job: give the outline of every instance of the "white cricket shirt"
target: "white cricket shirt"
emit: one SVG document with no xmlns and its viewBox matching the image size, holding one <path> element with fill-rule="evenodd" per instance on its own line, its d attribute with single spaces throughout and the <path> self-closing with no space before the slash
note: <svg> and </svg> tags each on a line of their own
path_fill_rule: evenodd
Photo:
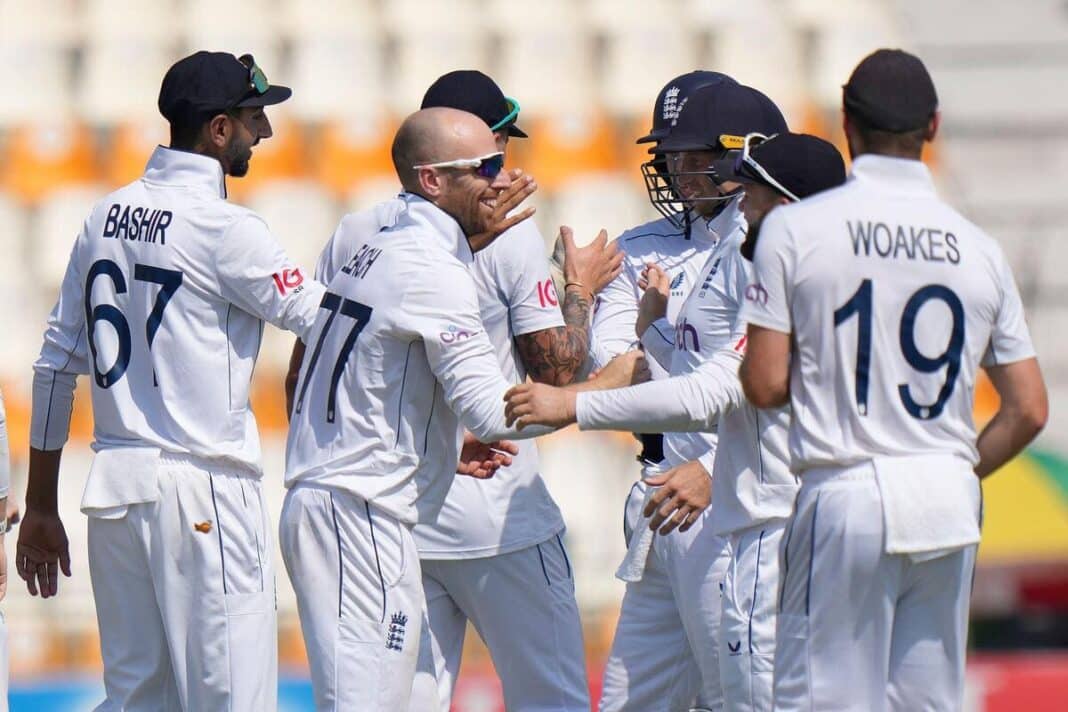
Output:
<svg viewBox="0 0 1068 712">
<path fill-rule="evenodd" d="M 405 207 L 394 225 L 366 238 L 330 282 L 315 326 L 306 341 L 307 349 L 297 386 L 287 448 L 286 487 L 302 482 L 348 490 L 409 524 L 434 520 L 453 482 L 464 426 L 482 441 L 529 438 L 549 432 L 546 428 L 525 428 L 521 433 L 504 425 L 503 393 L 512 385 L 502 377 L 495 352 L 480 320 L 478 295 L 469 268 L 473 259 L 464 233 L 454 219 L 421 197 L 404 195 Z"/>
<path fill-rule="evenodd" d="M 67 437 L 75 375 L 91 374 L 95 457 L 82 508 L 101 508 L 154 500 L 158 493 L 150 465 L 160 450 L 203 458 L 260 474 L 260 444 L 254 416 L 249 407 L 249 386 L 265 320 L 305 337 L 315 320 L 323 289 L 292 264 L 261 218 L 247 209 L 227 202 L 222 168 L 216 159 L 158 146 L 150 159 L 142 178 L 105 197 L 92 210 L 74 244 L 59 298 L 50 316 L 41 353 L 35 368 L 31 445 L 48 451 L 62 447 Z"/>
<path fill-rule="evenodd" d="M 676 228 L 665 217 L 625 231 L 614 242 L 624 254 L 623 270 L 596 298 L 591 334 L 591 356 L 596 368 L 602 367 L 615 356 L 638 346 L 639 340 L 635 331 L 642 291 L 637 284 L 640 274 L 648 263 L 656 263 L 671 276 L 671 291 L 667 307 L 666 323 L 657 322 L 656 331 L 648 330 L 647 341 L 659 340 L 658 351 L 670 351 L 674 342 L 674 322 L 683 302 L 696 282 L 708 252 L 716 242 L 715 238 L 695 223 L 688 238 L 684 229 Z M 661 365 L 652 357 L 648 362 L 654 379 L 666 377 L 670 364 Z"/>
<path fill-rule="evenodd" d="M 731 343 L 731 334 L 744 299 L 744 292 L 749 279 L 746 262 L 739 252 L 745 236 L 746 224 L 739 206 L 740 199 L 734 199 L 711 221 L 698 221 L 694 229 L 703 228 L 714 243 L 692 289 L 679 310 L 674 325 L 674 345 L 671 355 L 670 375 L 675 376 L 690 373 L 721 349 Z M 664 435 L 664 453 L 668 465 L 675 466 L 694 460 L 701 460 L 708 472 L 712 473 L 717 440 L 715 432 L 668 432 Z"/>
<path fill-rule="evenodd" d="M 455 477 L 436 520 L 420 523 L 413 531 L 422 557 L 430 559 L 471 558 L 505 553 L 534 545 L 563 530 L 563 518 L 539 473 L 538 448 L 532 440 L 518 441 L 519 452 L 511 466 L 500 469 L 491 480 Z M 564 325 L 549 270 L 544 241 L 534 222 L 527 220 L 510 229 L 474 256 L 470 271 L 476 286 L 482 323 L 496 353 L 501 373 L 509 383 L 523 383 L 527 375 L 513 343 L 515 336 Z M 395 198 L 361 212 L 345 216 L 321 255 L 315 276 L 327 283 L 368 237 L 394 224 L 406 206 L 403 198 Z"/>
<path fill-rule="evenodd" d="M 577 422 L 581 429 L 626 430 L 659 429 L 668 432 L 715 431 L 719 437 L 710 473 L 715 483 L 708 524 L 718 536 L 791 515 L 799 481 L 790 471 L 787 435 L 790 417 L 789 408 L 757 410 L 746 401 L 738 377 L 738 369 L 745 350 L 745 322 L 737 321 L 729 344 L 689 373 L 622 389 L 578 393 L 576 405 Z"/>
<path fill-rule="evenodd" d="M 813 467 L 850 465 L 879 456 L 903 457 L 927 453 L 952 454 L 974 465 L 978 459 L 972 411 L 977 366 L 1014 362 L 1034 356 L 1017 287 L 999 245 L 937 197 L 927 167 L 916 161 L 862 154 L 854 163 L 851 178 L 844 186 L 772 211 L 764 222 L 755 257 L 755 281 L 747 290 L 743 316 L 751 323 L 794 335 L 790 388 L 793 413 L 789 444 L 796 473 Z"/>
</svg>

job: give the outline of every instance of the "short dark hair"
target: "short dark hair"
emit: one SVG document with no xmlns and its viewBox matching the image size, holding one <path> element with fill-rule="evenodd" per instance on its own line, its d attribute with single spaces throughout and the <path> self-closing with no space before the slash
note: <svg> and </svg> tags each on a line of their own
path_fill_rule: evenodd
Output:
<svg viewBox="0 0 1068 712">
<path fill-rule="evenodd" d="M 170 121 L 170 147 L 182 150 L 190 150 L 195 147 L 199 139 L 202 128 L 216 112 L 209 114 L 201 114 L 193 116 L 186 116 Z"/>
<path fill-rule="evenodd" d="M 846 115 L 862 139 L 866 151 L 875 154 L 903 157 L 919 157 L 922 153 L 923 148 L 927 135 L 927 126 L 902 132 L 893 132 L 875 128 L 867 121 L 856 113 L 845 109 Z"/>
</svg>

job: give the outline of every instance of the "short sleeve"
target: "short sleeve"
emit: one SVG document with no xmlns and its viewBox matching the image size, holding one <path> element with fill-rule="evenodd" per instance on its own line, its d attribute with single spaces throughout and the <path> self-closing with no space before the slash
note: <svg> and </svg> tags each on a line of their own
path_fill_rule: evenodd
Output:
<svg viewBox="0 0 1068 712">
<path fill-rule="evenodd" d="M 0 394 L 0 498 L 4 498 L 8 496 L 10 485 L 10 457 L 8 435 L 4 404 L 2 394 Z"/>
<path fill-rule="evenodd" d="M 502 234 L 492 246 L 492 253 L 486 256 L 496 263 L 494 271 L 497 276 L 499 287 L 507 299 L 512 333 L 516 335 L 528 334 L 546 329 L 561 327 L 565 325 L 552 279 L 544 241 L 533 220 L 526 220 Z"/>
<path fill-rule="evenodd" d="M 245 311 L 280 328 L 289 330 L 304 340 L 313 326 L 324 290 L 320 283 L 307 277 L 302 269 L 293 263 L 262 220 L 253 215 L 246 215 L 236 221 L 223 236 L 216 255 L 216 268 L 221 296 Z"/>
<path fill-rule="evenodd" d="M 986 367 L 1015 362 L 1036 356 L 1026 322 L 1021 298 L 1015 280 L 1004 256 L 999 252 L 996 257 L 996 266 L 1000 299 L 991 332 L 990 340 L 982 360 L 982 365 Z"/>
<path fill-rule="evenodd" d="M 745 288 L 743 305 L 740 318 L 746 322 L 785 333 L 793 331 L 790 300 L 794 284 L 796 256 L 792 238 L 784 217 L 784 210 L 773 210 L 763 222 L 754 258 L 753 277 Z"/>
</svg>

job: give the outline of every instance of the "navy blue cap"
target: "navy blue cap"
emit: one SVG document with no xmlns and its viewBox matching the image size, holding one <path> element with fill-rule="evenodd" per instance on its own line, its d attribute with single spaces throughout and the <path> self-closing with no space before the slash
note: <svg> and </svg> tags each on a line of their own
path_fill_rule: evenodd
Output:
<svg viewBox="0 0 1068 712">
<path fill-rule="evenodd" d="M 721 83 L 700 88 L 692 93 L 667 135 L 650 153 L 709 150 L 740 149 L 747 133 L 756 132 L 768 135 L 788 132 L 786 121 L 777 106 L 763 93 L 753 88 L 735 83 Z"/>
<path fill-rule="evenodd" d="M 426 91 L 420 108 L 445 107 L 466 111 L 479 117 L 494 131 L 507 128 L 508 136 L 526 138 L 527 134 L 514 124 L 520 111 L 516 100 L 507 98 L 494 80 L 482 72 L 474 70 L 456 70 L 441 76 Z"/>
<path fill-rule="evenodd" d="M 843 88 L 843 105 L 847 113 L 858 118 L 873 129 L 896 133 L 906 132 L 926 127 L 938 107 L 938 98 L 933 82 L 924 64 L 918 57 L 898 49 L 879 49 L 860 62 Z"/>
<path fill-rule="evenodd" d="M 639 144 L 659 141 L 666 137 L 677 119 L 682 108 L 687 102 L 690 95 L 699 88 L 727 83 L 736 84 L 735 80 L 727 75 L 717 72 L 701 70 L 696 70 L 674 78 L 663 87 L 657 97 L 654 106 L 651 131 L 635 142 Z"/>
<path fill-rule="evenodd" d="M 180 60 L 170 67 L 163 79 L 158 100 L 159 111 L 169 121 L 193 121 L 213 113 L 241 107 L 266 106 L 280 103 L 291 97 L 292 91 L 288 87 L 267 84 L 266 78 L 256 65 L 251 55 L 245 55 L 240 59 L 231 53 L 199 51 Z M 254 72 L 258 72 L 256 80 L 252 79 Z M 258 81 L 263 92 L 256 85 Z"/>
<path fill-rule="evenodd" d="M 827 141 L 808 134 L 783 133 L 771 137 L 755 146 L 750 150 L 750 158 L 762 168 L 772 179 L 799 199 L 843 184 L 846 179 L 845 162 L 837 148 Z M 717 180 L 743 183 L 755 183 L 781 190 L 744 161 L 739 151 L 734 157 L 712 161 Z"/>
</svg>

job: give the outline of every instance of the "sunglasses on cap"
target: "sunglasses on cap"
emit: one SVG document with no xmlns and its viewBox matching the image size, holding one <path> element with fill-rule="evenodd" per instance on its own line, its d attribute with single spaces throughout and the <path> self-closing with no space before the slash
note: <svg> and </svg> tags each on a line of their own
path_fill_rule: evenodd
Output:
<svg viewBox="0 0 1068 712">
<path fill-rule="evenodd" d="M 510 124 L 515 122 L 520 112 L 520 106 L 517 100 L 510 97 L 505 97 L 506 102 L 510 110 L 508 114 L 489 128 L 495 132 Z"/>
<path fill-rule="evenodd" d="M 762 143 L 778 135 L 767 136 L 756 132 L 745 135 L 742 151 L 735 160 L 734 173 L 742 173 L 743 167 L 748 167 L 768 185 L 781 193 L 795 202 L 801 200 L 797 196 L 769 174 L 751 155 L 751 150 Z"/>
<path fill-rule="evenodd" d="M 504 167 L 504 154 L 500 152 L 495 152 L 481 157 L 468 159 L 458 159 L 450 161 L 415 165 L 411 168 L 416 170 L 426 168 L 447 168 L 474 169 L 477 175 L 488 180 L 494 180 Z"/>
<path fill-rule="evenodd" d="M 249 69 L 249 76 L 248 80 L 249 86 L 249 92 L 254 92 L 261 95 L 267 92 L 270 87 L 268 80 L 264 72 L 256 63 L 252 54 L 244 54 L 238 59 Z"/>
</svg>

